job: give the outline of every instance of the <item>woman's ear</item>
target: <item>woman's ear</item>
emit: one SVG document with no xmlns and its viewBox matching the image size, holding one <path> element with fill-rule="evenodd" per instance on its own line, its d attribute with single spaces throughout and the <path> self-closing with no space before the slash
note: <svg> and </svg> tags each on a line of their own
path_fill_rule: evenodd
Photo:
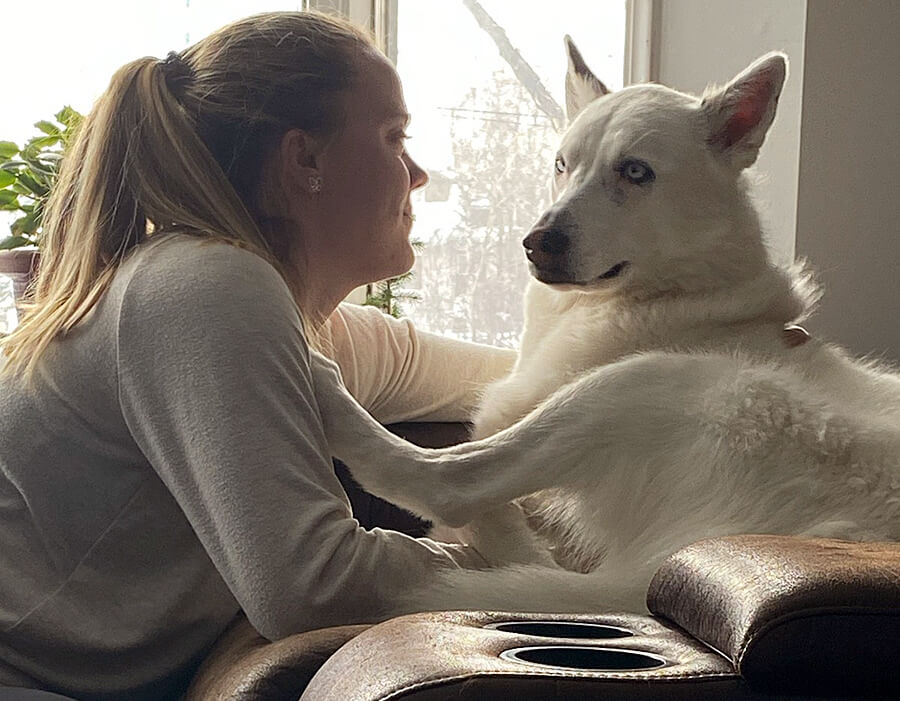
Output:
<svg viewBox="0 0 900 701">
<path fill-rule="evenodd" d="M 284 134 L 280 142 L 276 159 L 283 186 L 286 191 L 294 195 L 304 194 L 309 195 L 316 195 L 322 189 L 322 177 L 318 165 L 318 156 L 321 150 L 320 140 L 301 129 L 291 129 Z"/>
</svg>

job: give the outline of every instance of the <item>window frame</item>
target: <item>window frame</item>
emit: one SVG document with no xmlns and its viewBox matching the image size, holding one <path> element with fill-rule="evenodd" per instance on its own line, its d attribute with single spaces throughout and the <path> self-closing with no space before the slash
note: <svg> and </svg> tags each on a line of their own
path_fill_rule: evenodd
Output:
<svg viewBox="0 0 900 701">
<path fill-rule="evenodd" d="M 623 85 L 654 81 L 659 78 L 659 21 L 662 0 L 626 0 L 625 48 Z M 304 0 L 304 8 L 340 14 L 369 29 L 374 35 L 376 42 L 392 62 L 397 62 L 398 0 Z"/>
</svg>

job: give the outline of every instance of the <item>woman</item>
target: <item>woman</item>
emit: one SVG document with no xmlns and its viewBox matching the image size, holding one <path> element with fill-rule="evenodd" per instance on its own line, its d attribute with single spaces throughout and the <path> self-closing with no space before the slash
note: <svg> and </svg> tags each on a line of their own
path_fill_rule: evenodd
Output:
<svg viewBox="0 0 900 701">
<path fill-rule="evenodd" d="M 7 362 L 0 377 L 0 684 L 49 688 L 81 698 L 170 698 L 183 689 L 196 665 L 239 610 L 270 640 L 315 627 L 372 620 L 405 611 L 405 594 L 440 568 L 484 566 L 472 550 L 358 526 L 333 471 L 309 369 L 309 338 L 334 348 L 349 388 L 380 419 L 461 419 L 482 384 L 509 369 L 513 353 L 440 340 L 367 309 L 335 308 L 354 286 L 406 272 L 412 263 L 410 193 L 427 179 L 405 150 L 406 109 L 396 72 L 365 35 L 339 20 L 309 13 L 271 13 L 235 22 L 166 61 L 142 58 L 118 70 L 71 148 L 49 207 L 41 268 L 32 308 L 16 332 L 2 342 Z M 469 383 L 444 373 L 449 364 L 466 368 Z"/>
</svg>

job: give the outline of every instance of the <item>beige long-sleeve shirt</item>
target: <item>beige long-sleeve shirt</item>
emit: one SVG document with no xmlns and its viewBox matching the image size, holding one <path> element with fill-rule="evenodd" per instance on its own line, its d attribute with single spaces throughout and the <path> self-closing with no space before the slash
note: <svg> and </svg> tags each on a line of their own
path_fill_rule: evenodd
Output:
<svg viewBox="0 0 900 701">
<path fill-rule="evenodd" d="M 278 274 L 257 256 L 230 246 L 175 235 L 140 247 L 125 263 L 95 310 L 66 339 L 54 343 L 40 362 L 32 387 L 9 375 L 0 379 L 0 684 L 39 686 L 86 699 L 163 699 L 182 689 L 191 670 L 240 609 L 263 636 L 273 639 L 316 627 L 372 620 L 405 611 L 405 594 L 441 568 L 480 565 L 478 556 L 464 548 L 358 526 L 334 473 L 311 383 L 307 346 L 296 307 Z M 382 421 L 464 419 L 482 384 L 504 373 L 512 365 L 514 353 L 466 344 L 422 333 L 373 309 L 345 307 L 337 311 L 326 330 L 350 390 Z"/>
</svg>

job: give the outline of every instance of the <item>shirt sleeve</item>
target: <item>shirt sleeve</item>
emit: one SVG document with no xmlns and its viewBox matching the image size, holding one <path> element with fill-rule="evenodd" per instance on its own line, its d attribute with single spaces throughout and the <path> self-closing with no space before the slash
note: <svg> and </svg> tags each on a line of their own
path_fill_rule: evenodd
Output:
<svg viewBox="0 0 900 701">
<path fill-rule="evenodd" d="M 123 298 L 117 330 L 119 394 L 122 413 L 137 444 L 178 503 L 212 561 L 256 630 L 272 640 L 311 628 L 372 620 L 402 613 L 409 591 L 441 569 L 485 564 L 473 550 L 377 529 L 367 531 L 359 526 L 334 472 L 312 385 L 308 351 L 297 310 L 285 285 L 273 268 L 255 255 L 227 245 L 200 242 L 187 256 L 184 246 L 156 250 L 150 264 L 135 273 Z"/>
<path fill-rule="evenodd" d="M 465 421 L 471 419 L 485 385 L 507 374 L 516 360 L 516 351 L 468 342 L 417 330 L 409 319 L 395 319 L 370 306 L 341 304 L 327 321 L 322 331 L 324 349 L 339 365 L 348 391 L 381 423 L 401 421 Z"/>
</svg>

